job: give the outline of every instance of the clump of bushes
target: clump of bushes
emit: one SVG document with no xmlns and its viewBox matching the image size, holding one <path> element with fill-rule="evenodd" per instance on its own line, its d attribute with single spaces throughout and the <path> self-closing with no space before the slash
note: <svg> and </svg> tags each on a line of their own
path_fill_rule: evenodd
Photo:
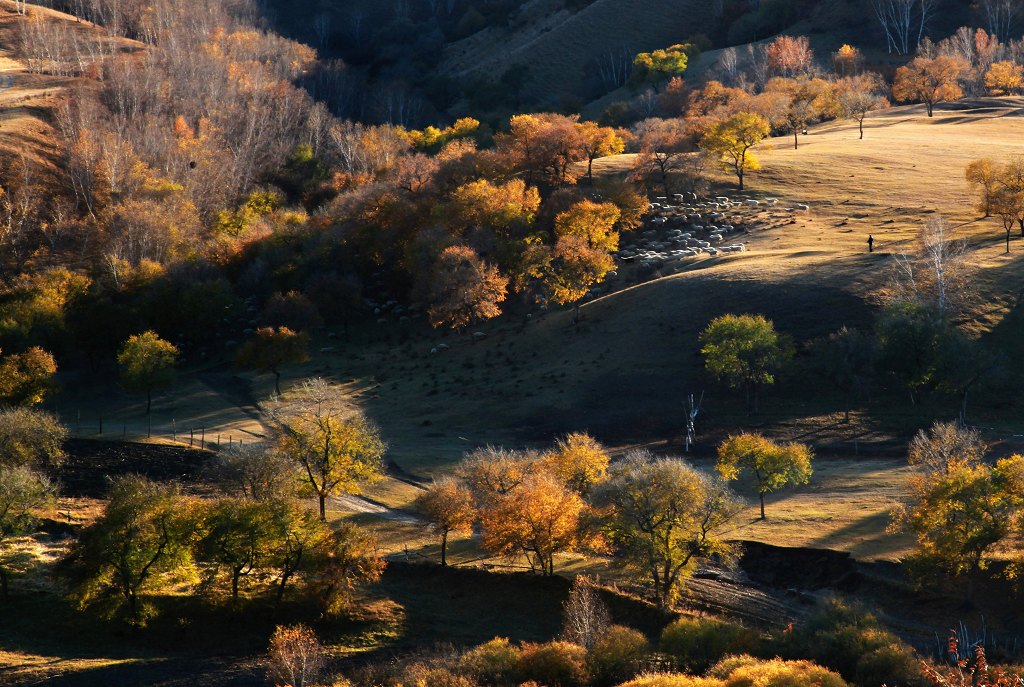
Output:
<svg viewBox="0 0 1024 687">
<path fill-rule="evenodd" d="M 883 628 L 872 614 L 837 601 L 829 601 L 823 609 L 775 640 L 771 648 L 781 657 L 810 659 L 835 670 L 847 680 L 863 687 L 874 687 L 881 684 L 917 685 L 923 683 L 919 662 L 911 649 L 896 636 Z"/>
<path fill-rule="evenodd" d="M 810 661 L 761 660 L 746 656 L 739 656 L 732 663 L 731 671 L 724 677 L 717 677 L 730 667 L 730 662 L 724 661 L 715 666 L 715 675 L 697 676 L 675 673 L 653 673 L 642 675 L 621 686 L 623 687 L 847 687 L 847 683 L 837 674 Z"/>
<path fill-rule="evenodd" d="M 613 624 L 595 642 L 588 655 L 588 665 L 593 684 L 599 686 L 614 685 L 633 677 L 638 666 L 650 650 L 649 644 L 643 633 L 631 628 Z"/>
<path fill-rule="evenodd" d="M 520 649 L 517 670 L 521 682 L 535 681 L 546 687 L 583 687 L 590 682 L 587 664 L 587 651 L 582 646 L 564 641 L 553 641 L 542 644 L 524 643 Z"/>
<path fill-rule="evenodd" d="M 703 618 L 680 618 L 666 627 L 662 633 L 660 641 L 660 650 L 671 656 L 680 668 L 691 673 L 703 673 L 714 664 L 729 655 L 756 652 L 760 642 L 758 635 L 750 629 L 738 624 Z"/>
</svg>

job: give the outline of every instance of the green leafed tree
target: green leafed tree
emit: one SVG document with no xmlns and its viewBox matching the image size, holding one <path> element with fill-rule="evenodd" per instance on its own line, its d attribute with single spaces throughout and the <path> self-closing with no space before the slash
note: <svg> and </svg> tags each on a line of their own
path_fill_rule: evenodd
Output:
<svg viewBox="0 0 1024 687">
<path fill-rule="evenodd" d="M 607 514 L 603 526 L 618 561 L 627 568 L 635 571 L 648 581 L 660 606 L 667 610 L 678 596 L 683 583 L 692 573 L 699 561 L 716 557 L 729 560 L 737 551 L 726 539 L 726 527 L 739 511 L 741 504 L 722 481 L 697 470 L 681 460 L 670 458 L 656 458 L 645 451 L 634 451 L 609 468 L 609 477 L 595 489 L 594 501 Z"/>
<path fill-rule="evenodd" d="M 63 447 L 68 435 L 67 430 L 52 413 L 36 409 L 19 407 L 0 410 L 0 466 L 25 466 L 40 470 L 56 468 L 66 458 Z"/>
<path fill-rule="evenodd" d="M 0 595 L 6 599 L 8 595 L 8 583 L 15 554 L 6 547 L 10 538 L 31 532 L 36 525 L 39 512 L 52 501 L 56 491 L 54 485 L 43 475 L 23 465 L 7 466 L 0 465 Z"/>
<path fill-rule="evenodd" d="M 813 472 L 812 465 L 813 454 L 810 448 L 800 443 L 776 443 L 759 434 L 747 433 L 728 437 L 719 447 L 716 468 L 724 480 L 736 480 L 745 472 L 754 477 L 760 502 L 760 518 L 765 519 L 765 496 L 787 486 L 808 483 Z"/>
<path fill-rule="evenodd" d="M 120 370 L 121 382 L 127 389 L 145 393 L 147 399 L 146 414 L 151 413 L 152 391 L 168 387 L 174 381 L 174 367 L 178 359 L 179 351 L 173 344 L 162 339 L 154 331 L 150 330 L 140 334 L 129 337 L 122 346 L 117 356 L 117 360 Z"/>
<path fill-rule="evenodd" d="M 727 314 L 714 319 L 702 333 L 700 339 L 707 369 L 717 378 L 726 382 L 733 388 L 742 388 L 746 393 L 748 404 L 752 404 L 754 412 L 758 411 L 759 391 L 764 386 L 774 384 L 777 373 L 793 356 L 792 344 L 777 333 L 772 322 L 761 315 L 737 315 Z"/>
<path fill-rule="evenodd" d="M 62 564 L 62 569 L 71 584 L 72 596 L 80 607 L 96 606 L 109 616 L 124 612 L 132 624 L 144 624 L 155 610 L 146 601 L 147 594 L 161 590 L 171 583 L 194 577 L 192 550 L 197 528 L 194 508 L 175 486 L 155 483 L 143 477 L 132 475 L 115 478 L 112 484 L 104 514 L 86 529 Z"/>
<path fill-rule="evenodd" d="M 237 363 L 240 367 L 254 369 L 260 372 L 275 374 L 275 393 L 280 394 L 281 367 L 288 364 L 296 364 L 308 361 L 309 336 L 302 332 L 297 332 L 283 326 L 278 328 L 268 327 L 258 329 L 254 338 L 245 343 L 238 352 Z"/>
</svg>

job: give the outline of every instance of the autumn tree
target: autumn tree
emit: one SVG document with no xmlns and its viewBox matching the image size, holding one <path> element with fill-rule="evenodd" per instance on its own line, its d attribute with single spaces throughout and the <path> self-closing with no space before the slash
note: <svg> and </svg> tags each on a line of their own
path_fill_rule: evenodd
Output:
<svg viewBox="0 0 1024 687">
<path fill-rule="evenodd" d="M 769 94 L 780 94 L 785 104 L 780 113 L 780 121 L 794 137 L 794 150 L 799 148 L 799 135 L 812 122 L 818 119 L 827 106 L 827 101 L 831 95 L 831 86 L 821 79 L 801 78 L 790 79 L 777 77 L 772 79 L 766 84 L 765 92 Z"/>
<path fill-rule="evenodd" d="M 476 135 L 481 125 L 479 121 L 471 117 L 459 118 L 450 126 L 443 128 L 429 126 L 422 130 L 402 130 L 400 131 L 415 149 L 435 153 L 452 140 L 471 137 Z"/>
<path fill-rule="evenodd" d="M 844 78 L 857 75 L 863 64 L 864 59 L 862 53 L 857 47 L 847 44 L 843 44 L 833 55 L 833 65 L 836 72 L 840 77 Z"/>
<path fill-rule="evenodd" d="M 805 36 L 794 37 L 782 35 L 776 38 L 766 46 L 766 55 L 769 67 L 775 74 L 785 77 L 792 77 L 808 74 L 813 66 L 814 53 L 809 44 L 809 39 Z"/>
<path fill-rule="evenodd" d="M 549 471 L 575 492 L 583 496 L 588 495 L 595 485 L 605 478 L 610 459 L 607 449 L 589 434 L 580 432 L 567 434 L 557 441 L 554 448 L 540 458 L 540 468 Z"/>
<path fill-rule="evenodd" d="M 999 175 L 998 165 L 992 160 L 987 157 L 970 162 L 965 171 L 965 177 L 968 183 L 980 196 L 978 210 L 983 212 L 985 217 L 991 217 L 993 208 L 993 199 L 998 187 Z"/>
<path fill-rule="evenodd" d="M 494 446 L 486 446 L 474 450 L 463 459 L 456 469 L 456 475 L 463 481 L 470 491 L 477 509 L 486 508 L 521 485 L 529 474 L 534 471 L 535 456 Z"/>
<path fill-rule="evenodd" d="M 472 248 L 465 246 L 452 246 L 442 251 L 434 267 L 430 288 L 428 316 L 433 327 L 446 325 L 460 330 L 478 321 L 494 318 L 501 314 L 500 304 L 506 299 L 508 280 L 495 267 L 483 261 Z"/>
<path fill-rule="evenodd" d="M 672 194 L 672 176 L 689 172 L 692 176 L 701 174 L 701 161 L 695 154 L 697 150 L 695 133 L 684 119 L 647 119 L 637 125 L 633 132 L 641 149 L 634 161 L 630 175 L 635 179 L 650 182 L 655 181 L 660 184 L 667 198 Z"/>
<path fill-rule="evenodd" d="M 474 508 L 472 494 L 466 486 L 457 480 L 449 477 L 437 480 L 424 492 L 415 499 L 415 507 L 428 521 L 440 541 L 442 567 L 447 566 L 447 546 L 449 534 L 470 533 L 477 514 Z"/>
<path fill-rule="evenodd" d="M 772 322 L 761 315 L 735 315 L 729 314 L 715 318 L 701 334 L 700 339 L 707 369 L 717 378 L 726 382 L 733 388 L 743 388 L 754 411 L 758 410 L 759 391 L 762 386 L 773 384 L 777 373 L 793 355 L 792 347 L 786 338 L 777 333 Z"/>
<path fill-rule="evenodd" d="M 110 616 L 124 608 L 132 624 L 143 624 L 154 609 L 145 601 L 146 595 L 177 579 L 188 578 L 192 573 L 192 545 L 196 530 L 193 509 L 175 486 L 155 483 L 143 477 L 131 475 L 115 478 L 109 492 L 109 499 L 103 514 L 96 522 L 85 529 L 63 564 L 65 573 L 71 582 L 73 599 L 82 607 L 97 605 Z"/>
<path fill-rule="evenodd" d="M 364 585 L 378 581 L 386 568 L 386 562 L 379 554 L 380 543 L 373 533 L 352 523 L 344 522 L 329 529 L 327 536 L 317 548 L 305 575 L 305 586 L 312 597 L 322 604 L 325 615 L 337 616 L 350 608 L 356 592 Z"/>
<path fill-rule="evenodd" d="M 280 395 L 280 369 L 283 365 L 303 363 L 308 360 L 309 336 L 302 332 L 296 332 L 284 326 L 278 328 L 266 327 L 257 330 L 254 338 L 244 344 L 239 350 L 236 361 L 240 367 L 256 369 L 261 372 L 269 372 L 275 374 L 275 393 Z"/>
<path fill-rule="evenodd" d="M 893 86 L 893 97 L 900 102 L 923 102 L 926 106 L 928 116 L 932 117 L 935 104 L 964 97 L 960 82 L 964 67 L 963 63 L 953 57 L 939 56 L 934 58 L 918 57 L 907 65 L 897 70 Z"/>
<path fill-rule="evenodd" d="M 55 387 L 54 376 L 57 370 L 56 362 L 51 354 L 39 347 L 32 347 L 22 353 L 9 355 L 0 360 L 0 396 L 7 404 L 32 406 L 40 404 Z"/>
<path fill-rule="evenodd" d="M 461 235 L 467 230 L 480 228 L 490 230 L 498 237 L 504 239 L 514 238 L 533 225 L 541 200 L 538 190 L 521 179 L 515 179 L 502 183 L 480 179 L 462 185 L 453 190 L 443 212 L 450 226 Z"/>
<path fill-rule="evenodd" d="M 481 509 L 479 516 L 484 548 L 502 555 L 526 555 L 532 569 L 540 571 L 545 577 L 554 575 L 554 554 L 574 548 L 578 540 L 580 518 L 585 506 L 581 498 L 556 478 L 543 472 L 537 472 L 526 476 L 516 488 L 494 500 L 491 504 Z"/>
<path fill-rule="evenodd" d="M 992 64 L 984 75 L 984 82 L 986 87 L 993 96 L 1012 95 L 1024 89 L 1024 66 L 1011 61 L 1000 61 Z"/>
<path fill-rule="evenodd" d="M 809 447 L 795 442 L 784 444 L 774 442 L 759 434 L 746 434 L 729 436 L 719 447 L 716 468 L 724 480 L 736 480 L 743 472 L 748 472 L 754 477 L 760 502 L 760 518 L 765 519 L 765 495 L 787 486 L 808 483 L 812 473 L 811 463 L 813 455 Z"/>
<path fill-rule="evenodd" d="M 561 305 L 573 303 L 574 309 L 573 322 L 579 322 L 580 301 L 586 296 L 592 286 L 603 281 L 605 277 L 615 266 L 614 260 L 606 251 L 591 247 L 586 238 L 578 235 L 570 234 L 559 238 L 550 254 L 550 259 L 539 268 L 538 275 L 549 293 L 551 300 Z"/>
<path fill-rule="evenodd" d="M 619 563 L 643 576 L 649 582 L 660 607 L 667 611 L 678 596 L 682 585 L 700 562 L 715 558 L 728 560 L 735 555 L 734 546 L 727 541 L 725 528 L 739 511 L 741 504 L 722 482 L 675 458 L 657 458 L 645 451 L 631 451 L 624 459 L 610 466 L 609 477 L 595 492 L 595 501 L 606 515 L 603 527 Z"/>
<path fill-rule="evenodd" d="M 494 135 L 496 150 L 502 161 L 514 172 L 522 174 L 527 185 L 539 183 L 549 187 L 575 183 L 579 175 L 573 164 L 588 159 L 587 145 L 577 126 L 580 117 L 548 113 L 514 115 L 510 120 L 508 132 Z"/>
<path fill-rule="evenodd" d="M 53 413 L 36 409 L 19 407 L 0 410 L 0 466 L 26 466 L 40 471 L 51 470 L 58 467 L 66 457 L 63 446 L 68 437 L 68 430 Z"/>
<path fill-rule="evenodd" d="M 605 127 L 591 121 L 576 123 L 577 132 L 586 155 L 588 180 L 593 184 L 593 163 L 595 159 L 621 154 L 624 150 L 626 142 L 622 132 L 612 127 Z"/>
<path fill-rule="evenodd" d="M 589 200 L 582 200 L 567 210 L 556 215 L 554 222 L 555 236 L 559 238 L 566 236 L 578 236 L 586 240 L 588 247 L 611 252 L 619 249 L 619 234 L 616 229 L 621 213 L 617 206 L 610 202 L 596 202 Z"/>
<path fill-rule="evenodd" d="M 124 343 L 118 353 L 117 360 L 120 370 L 122 384 L 129 390 L 145 392 L 147 400 L 146 415 L 151 412 L 152 391 L 170 386 L 174 378 L 174 367 L 178 359 L 179 352 L 177 347 L 161 338 L 154 331 L 151 330 L 129 337 Z"/>
<path fill-rule="evenodd" d="M 6 599 L 8 595 L 9 578 L 11 574 L 12 558 L 7 545 L 10 538 L 31 532 L 35 527 L 42 509 L 51 503 L 56 493 L 56 488 L 46 476 L 24 465 L 9 466 L 0 464 L 0 596 Z"/>
<path fill-rule="evenodd" d="M 701 148 L 719 159 L 727 170 L 731 170 L 737 177 L 739 190 L 743 191 L 746 172 L 760 170 L 760 163 L 751 151 L 753 147 L 769 136 L 771 128 L 767 119 L 760 115 L 751 113 L 738 113 L 712 125 L 706 130 L 700 144 Z"/>
<path fill-rule="evenodd" d="M 994 465 L 985 464 L 975 452 L 960 454 L 950 446 L 944 461 L 917 463 L 917 471 L 911 479 L 907 502 L 894 511 L 893 528 L 912 532 L 917 538 L 918 548 L 911 561 L 913 568 L 935 570 L 949 576 L 967 578 L 966 595 L 969 602 L 973 595 L 973 580 L 977 573 L 987 567 L 994 549 L 1008 541 L 1019 539 L 1024 508 L 1024 457 L 1016 455 L 998 460 Z"/>
<path fill-rule="evenodd" d="M 864 136 L 864 121 L 869 113 L 887 108 L 891 105 L 883 93 L 885 84 L 879 75 L 874 73 L 866 73 L 845 78 L 838 83 L 838 92 L 839 104 L 842 114 L 857 121 L 861 140 Z"/>
<path fill-rule="evenodd" d="M 265 406 L 278 427 L 276 441 L 280 451 L 291 459 L 303 474 L 305 489 L 318 497 L 321 520 L 326 520 L 326 499 L 338 493 L 358 493 L 362 484 L 380 478 L 383 472 L 382 457 L 386 448 L 375 425 L 356 411 L 343 405 L 341 390 L 320 379 L 310 379 L 302 382 L 286 396 L 272 398 Z"/>
</svg>

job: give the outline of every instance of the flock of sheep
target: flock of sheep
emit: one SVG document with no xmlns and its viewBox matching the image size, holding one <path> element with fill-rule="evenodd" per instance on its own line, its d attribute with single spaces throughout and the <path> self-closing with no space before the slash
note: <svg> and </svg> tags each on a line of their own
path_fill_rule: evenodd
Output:
<svg viewBox="0 0 1024 687">
<path fill-rule="evenodd" d="M 752 214 L 763 208 L 774 208 L 780 201 L 776 198 L 757 200 L 746 197 L 736 199 L 720 196 L 713 199 L 701 200 L 694 194 L 674 194 L 672 205 L 667 197 L 659 197 L 649 204 L 645 222 L 645 230 L 640 233 L 633 245 L 624 248 L 617 253 L 616 258 L 625 263 L 637 263 L 647 267 L 662 267 L 664 263 L 705 254 L 711 256 L 745 251 L 745 243 L 726 243 L 731 236 L 746 230 L 736 227 L 752 219 Z M 800 202 L 788 211 L 807 211 L 810 207 Z"/>
</svg>

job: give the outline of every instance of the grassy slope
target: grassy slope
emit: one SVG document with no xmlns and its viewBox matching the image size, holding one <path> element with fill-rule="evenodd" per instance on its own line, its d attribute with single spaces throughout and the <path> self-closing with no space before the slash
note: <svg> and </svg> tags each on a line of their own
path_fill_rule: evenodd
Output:
<svg viewBox="0 0 1024 687">
<path fill-rule="evenodd" d="M 598 0 L 576 13 L 543 11 L 543 1 L 538 0 L 523 10 L 532 12 L 529 22 L 517 30 L 515 22 L 511 30 L 488 29 L 449 46 L 440 69 L 443 73 L 459 77 L 478 76 L 497 79 L 512 65 L 525 64 L 530 68 L 531 78 L 524 92 L 526 100 L 554 101 L 566 94 L 581 96 L 583 83 L 588 76 L 584 69 L 589 62 L 607 56 L 609 50 L 625 49 L 632 53 L 666 46 L 706 29 L 705 4 L 699 0 Z"/>
</svg>

